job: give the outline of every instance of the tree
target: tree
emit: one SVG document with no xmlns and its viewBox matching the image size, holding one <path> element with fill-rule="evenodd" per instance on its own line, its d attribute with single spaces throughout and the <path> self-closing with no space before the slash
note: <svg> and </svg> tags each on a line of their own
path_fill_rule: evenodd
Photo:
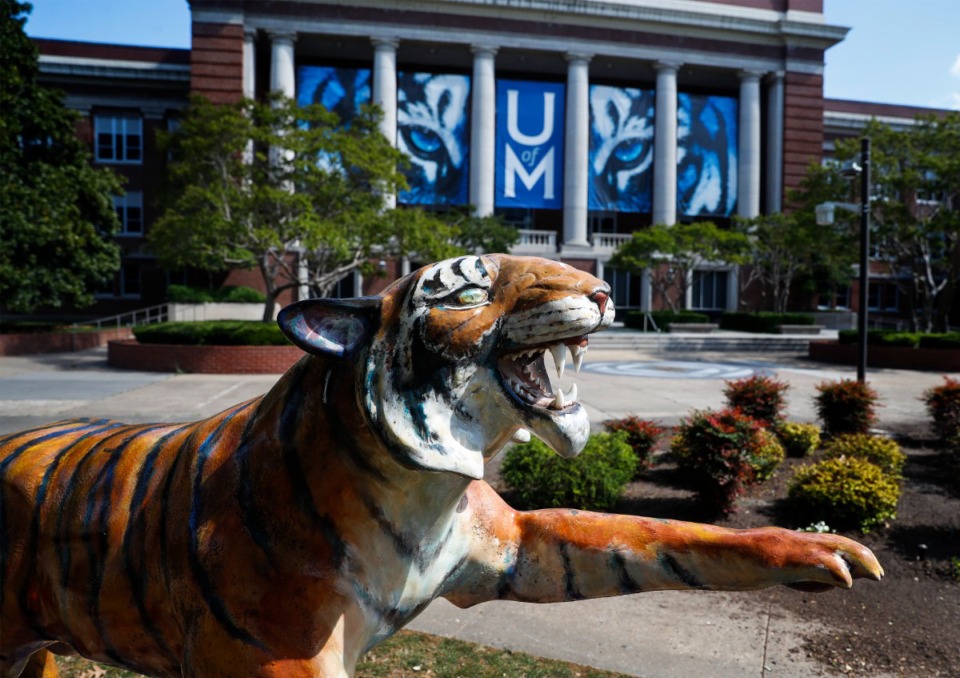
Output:
<svg viewBox="0 0 960 678">
<path fill-rule="evenodd" d="M 949 313 L 960 277 L 960 113 L 952 112 L 942 117 L 918 117 L 916 126 L 903 130 L 895 130 L 874 120 L 867 125 L 864 134 L 871 138 L 873 195 L 871 201 L 871 216 L 874 227 L 873 244 L 881 260 L 887 264 L 910 313 L 912 328 L 920 331 L 945 330 L 949 323 Z M 856 158 L 859 152 L 858 140 L 852 139 L 837 143 L 838 159 Z"/>
<path fill-rule="evenodd" d="M 693 272 L 707 263 L 738 264 L 744 262 L 750 243 L 744 234 L 722 229 L 712 222 L 704 221 L 686 224 L 666 225 L 657 225 L 635 232 L 630 240 L 621 245 L 611 258 L 609 266 L 635 274 L 648 270 L 653 288 L 658 291 L 671 310 L 676 311 L 684 304 L 687 290 L 693 282 Z"/>
<path fill-rule="evenodd" d="M 370 106 L 344 126 L 336 115 L 318 105 L 301 107 L 291 100 L 280 96 L 265 102 L 244 100 L 233 106 L 218 106 L 196 98 L 178 130 L 165 141 L 174 156 L 169 171 L 171 182 L 164 214 L 152 229 L 151 241 L 162 262 L 172 267 L 192 266 L 208 270 L 242 267 L 258 268 L 263 276 L 267 298 L 263 320 L 271 320 L 275 299 L 284 290 L 306 284 L 315 296 L 329 296 L 337 282 L 355 270 L 376 275 L 370 259 L 415 254 L 421 258 L 442 258 L 462 251 L 455 241 L 469 235 L 465 244 L 481 244 L 485 238 L 460 229 L 463 225 L 479 228 L 485 223 L 454 212 L 448 219 L 416 209 L 387 209 L 384 196 L 404 185 L 398 167 L 404 158 L 378 130 L 379 111 Z"/>
<path fill-rule="evenodd" d="M 63 106 L 62 94 L 38 85 L 38 51 L 23 31 L 30 5 L 12 0 L 0 0 L 0 125 L 0 258 L 0 296 L 7 311 L 29 313 L 39 308 L 81 307 L 93 303 L 93 291 L 109 280 L 119 267 L 119 249 L 110 237 L 120 227 L 111 198 L 122 193 L 121 183 L 111 171 L 92 169 L 89 153 L 76 137 L 77 115 Z"/>
</svg>

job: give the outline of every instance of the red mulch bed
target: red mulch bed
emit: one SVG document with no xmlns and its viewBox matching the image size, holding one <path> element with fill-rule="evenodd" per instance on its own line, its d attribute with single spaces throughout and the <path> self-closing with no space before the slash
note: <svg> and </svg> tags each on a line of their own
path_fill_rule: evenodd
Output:
<svg viewBox="0 0 960 678">
<path fill-rule="evenodd" d="M 951 577 L 950 558 L 960 558 L 960 478 L 944 466 L 924 425 L 891 432 L 908 455 L 897 519 L 881 530 L 865 535 L 854 532 L 844 533 L 872 548 L 887 574 L 882 583 L 858 582 L 852 590 L 837 594 L 806 594 L 779 587 L 750 594 L 756 598 L 772 602 L 803 618 L 821 621 L 830 631 L 807 636 L 804 648 L 809 656 L 821 663 L 825 675 L 873 676 L 879 673 L 903 676 L 960 676 L 960 583 Z M 813 462 L 817 458 L 787 459 L 768 482 L 751 487 L 739 502 L 737 514 L 717 520 L 699 510 L 693 494 L 674 465 L 661 455 L 662 463 L 654 467 L 642 480 L 629 486 L 617 512 L 705 522 L 738 528 L 775 524 L 787 527 L 802 527 L 810 522 L 790 515 L 783 503 L 794 466 Z"/>
</svg>

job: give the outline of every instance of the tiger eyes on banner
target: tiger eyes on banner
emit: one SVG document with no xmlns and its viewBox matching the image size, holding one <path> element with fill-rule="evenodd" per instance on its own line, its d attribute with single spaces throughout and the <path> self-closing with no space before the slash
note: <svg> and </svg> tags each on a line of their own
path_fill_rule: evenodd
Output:
<svg viewBox="0 0 960 678">
<path fill-rule="evenodd" d="M 857 576 L 879 579 L 883 571 L 868 549 L 845 538 L 767 528 L 740 531 L 673 521 L 562 510 L 516 512 L 482 480 L 484 464 L 510 439 L 530 431 L 567 457 L 579 453 L 590 425 L 575 391 L 554 386 L 544 356 L 550 350 L 557 365 L 582 362 L 590 333 L 610 327 L 615 313 L 606 283 L 566 265 L 542 259 L 490 255 L 461 257 L 424 267 L 372 298 L 303 301 L 283 310 L 279 320 L 286 334 L 308 353 L 267 394 L 197 423 L 130 426 L 105 420 L 64 421 L 0 438 L 0 672 L 4 676 L 56 676 L 50 652 L 68 651 L 153 676 L 347 676 L 363 653 L 395 632 L 439 596 L 465 607 L 494 599 L 553 602 L 661 589 L 751 589 L 780 584 L 810 589 L 849 587 Z"/>
</svg>

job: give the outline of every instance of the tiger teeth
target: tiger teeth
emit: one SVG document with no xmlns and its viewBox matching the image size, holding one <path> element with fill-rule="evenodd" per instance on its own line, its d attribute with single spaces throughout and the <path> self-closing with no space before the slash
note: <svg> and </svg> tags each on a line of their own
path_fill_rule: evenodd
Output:
<svg viewBox="0 0 960 678">
<path fill-rule="evenodd" d="M 573 364 L 576 372 L 579 373 L 587 350 L 587 346 L 573 345 L 572 350 Z"/>
<path fill-rule="evenodd" d="M 551 406 L 554 409 L 562 409 L 569 404 L 576 403 L 578 395 L 576 384 L 573 384 L 569 392 L 565 394 L 560 390 L 557 391 L 555 398 Z"/>
<path fill-rule="evenodd" d="M 558 378 L 562 378 L 567 357 L 567 348 L 565 344 L 561 343 L 550 345 L 550 350 L 553 357 Z"/>
</svg>

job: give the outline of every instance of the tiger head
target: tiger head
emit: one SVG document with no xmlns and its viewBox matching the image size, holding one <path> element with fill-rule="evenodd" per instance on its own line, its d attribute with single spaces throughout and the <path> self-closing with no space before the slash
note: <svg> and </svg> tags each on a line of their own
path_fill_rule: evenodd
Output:
<svg viewBox="0 0 960 678">
<path fill-rule="evenodd" d="M 286 307 L 278 319 L 289 339 L 310 353 L 329 356 L 353 366 L 358 403 L 372 429 L 378 433 L 392 455 L 408 467 L 456 473 L 469 478 L 482 479 L 484 461 L 494 456 L 510 438 L 529 430 L 563 456 L 574 457 L 585 445 L 589 432 L 588 415 L 577 400 L 576 385 L 565 394 L 558 384 L 569 353 L 578 369 L 587 347 L 587 334 L 609 327 L 615 317 L 607 283 L 558 261 L 494 254 L 459 257 L 427 266 L 395 282 L 377 297 L 338 300 L 310 299 Z M 544 356 L 551 351 L 558 376 L 552 380 Z"/>
</svg>

